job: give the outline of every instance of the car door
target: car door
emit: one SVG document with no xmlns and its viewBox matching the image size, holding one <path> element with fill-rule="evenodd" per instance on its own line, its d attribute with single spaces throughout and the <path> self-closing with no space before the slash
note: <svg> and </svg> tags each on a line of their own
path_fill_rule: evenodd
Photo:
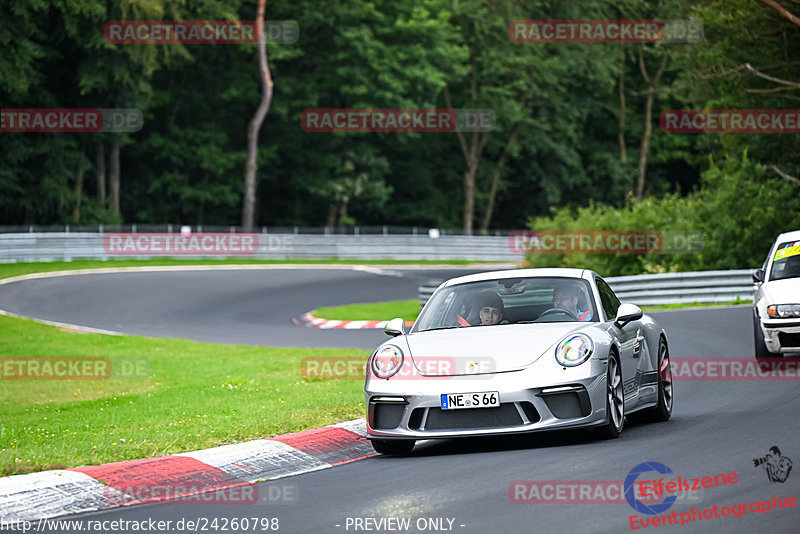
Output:
<svg viewBox="0 0 800 534">
<path fill-rule="evenodd" d="M 638 370 L 642 364 L 641 359 L 644 340 L 643 330 L 639 321 L 632 321 L 621 329 L 611 324 L 609 333 L 617 337 L 620 354 L 620 363 L 623 375 L 623 389 L 626 402 L 638 394 L 640 374 Z M 596 281 L 602 304 L 608 321 L 614 322 L 620 303 L 613 291 L 603 279 L 598 277 Z"/>
</svg>

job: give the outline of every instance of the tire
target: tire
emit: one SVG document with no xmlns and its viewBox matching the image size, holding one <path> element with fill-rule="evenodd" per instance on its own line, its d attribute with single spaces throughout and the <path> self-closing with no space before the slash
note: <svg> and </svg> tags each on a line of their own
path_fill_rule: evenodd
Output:
<svg viewBox="0 0 800 534">
<path fill-rule="evenodd" d="M 760 322 L 757 317 L 754 316 L 753 320 L 754 334 L 755 355 L 756 359 L 776 358 L 782 355 L 779 353 L 774 353 L 769 351 L 765 343 L 764 336 L 760 326 Z"/>
<path fill-rule="evenodd" d="M 643 422 L 665 422 L 669 420 L 671 416 L 673 404 L 673 388 L 672 377 L 669 354 L 667 346 L 663 338 L 659 339 L 658 358 L 658 404 L 654 407 L 644 410 L 638 414 L 637 420 Z"/>
<path fill-rule="evenodd" d="M 605 424 L 598 429 L 600 436 L 605 439 L 617 439 L 622 432 L 625 420 L 624 401 L 622 374 L 619 358 L 614 352 L 609 354 L 607 369 L 606 384 L 606 406 L 607 420 Z"/>
<path fill-rule="evenodd" d="M 374 439 L 370 441 L 375 451 L 381 454 L 393 454 L 400 455 L 409 454 L 413 449 L 415 445 L 415 440 L 386 440 Z"/>
</svg>

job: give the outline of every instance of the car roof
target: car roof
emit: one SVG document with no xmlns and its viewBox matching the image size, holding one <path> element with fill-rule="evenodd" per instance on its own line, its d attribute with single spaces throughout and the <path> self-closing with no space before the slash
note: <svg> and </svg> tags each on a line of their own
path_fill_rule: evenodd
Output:
<svg viewBox="0 0 800 534">
<path fill-rule="evenodd" d="M 787 232 L 781 234 L 777 237 L 776 242 L 793 241 L 800 240 L 800 230 L 793 231 Z"/>
<path fill-rule="evenodd" d="M 448 280 L 443 284 L 445 287 L 455 285 L 472 282 L 509 278 L 546 277 L 560 277 L 582 279 L 597 274 L 590 270 L 571 268 L 535 268 L 533 269 L 517 269 L 494 271 L 480 273 L 462 276 Z"/>
</svg>

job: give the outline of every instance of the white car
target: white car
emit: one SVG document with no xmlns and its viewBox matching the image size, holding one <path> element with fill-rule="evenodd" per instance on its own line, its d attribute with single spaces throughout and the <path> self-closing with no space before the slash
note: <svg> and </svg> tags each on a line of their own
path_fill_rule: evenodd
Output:
<svg viewBox="0 0 800 534">
<path fill-rule="evenodd" d="M 780 357 L 783 353 L 800 352 L 800 230 L 779 235 L 772 247 L 761 269 L 757 270 L 753 275 L 755 293 L 753 315 L 755 350 L 756 358 Z"/>
</svg>

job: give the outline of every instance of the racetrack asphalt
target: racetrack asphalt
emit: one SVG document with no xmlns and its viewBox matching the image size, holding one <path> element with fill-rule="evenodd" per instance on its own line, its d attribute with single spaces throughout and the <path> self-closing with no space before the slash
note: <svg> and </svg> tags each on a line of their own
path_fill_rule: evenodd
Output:
<svg viewBox="0 0 800 534">
<path fill-rule="evenodd" d="M 327 269 L 293 269 L 126 272 L 107 274 L 86 274 L 26 280 L 0 285 L 0 309 L 20 315 L 142 336 L 183 338 L 203 342 L 276 346 L 349 348 L 372 349 L 386 337 L 381 330 L 341 331 L 323 331 L 294 324 L 291 320 L 315 308 L 355 303 L 415 299 L 419 285 L 430 280 L 441 280 L 477 271 L 470 269 Z M 388 320 L 394 317 L 380 317 L 375 320 Z"/>
<path fill-rule="evenodd" d="M 772 483 L 754 461 L 776 444 L 786 458 L 800 462 L 800 390 L 797 382 L 697 382 L 675 382 L 675 410 L 668 423 L 629 424 L 618 440 L 601 441 L 583 432 L 563 432 L 501 438 L 431 441 L 418 444 L 409 457 L 377 456 L 330 469 L 258 484 L 260 494 L 290 486 L 296 497 L 292 502 L 251 505 L 143 505 L 72 516 L 81 520 L 173 520 L 186 519 L 279 518 L 280 532 L 299 533 L 364 532 L 355 528 L 354 518 L 411 517 L 409 531 L 385 529 L 377 532 L 615 532 L 632 532 L 628 517 L 637 513 L 627 504 L 513 504 L 508 495 L 514 481 L 623 481 L 631 469 L 643 462 L 661 462 L 686 479 L 736 472 L 737 484 L 702 490 L 697 501 L 675 503 L 668 513 L 770 500 L 774 496 L 800 497 L 800 473 L 792 472 L 784 483 Z M 379 331 L 316 330 L 292 325 L 291 318 L 318 306 L 414 298 L 420 280 L 446 277 L 449 273 L 424 271 L 407 274 L 398 268 L 403 277 L 340 270 L 255 272 L 136 273 L 79 276 L 26 281 L 0 286 L 0 308 L 19 314 L 142 335 L 180 337 L 213 342 L 372 348 L 386 337 Z M 669 333 L 671 356 L 681 358 L 740 358 L 753 356 L 751 313 L 748 307 L 673 311 L 652 313 Z M 650 526 L 646 532 L 754 532 L 795 533 L 800 531 L 800 508 L 748 513 L 740 517 L 702 519 L 683 526 Z M 420 529 L 425 518 L 444 518 L 440 528 Z"/>
</svg>

